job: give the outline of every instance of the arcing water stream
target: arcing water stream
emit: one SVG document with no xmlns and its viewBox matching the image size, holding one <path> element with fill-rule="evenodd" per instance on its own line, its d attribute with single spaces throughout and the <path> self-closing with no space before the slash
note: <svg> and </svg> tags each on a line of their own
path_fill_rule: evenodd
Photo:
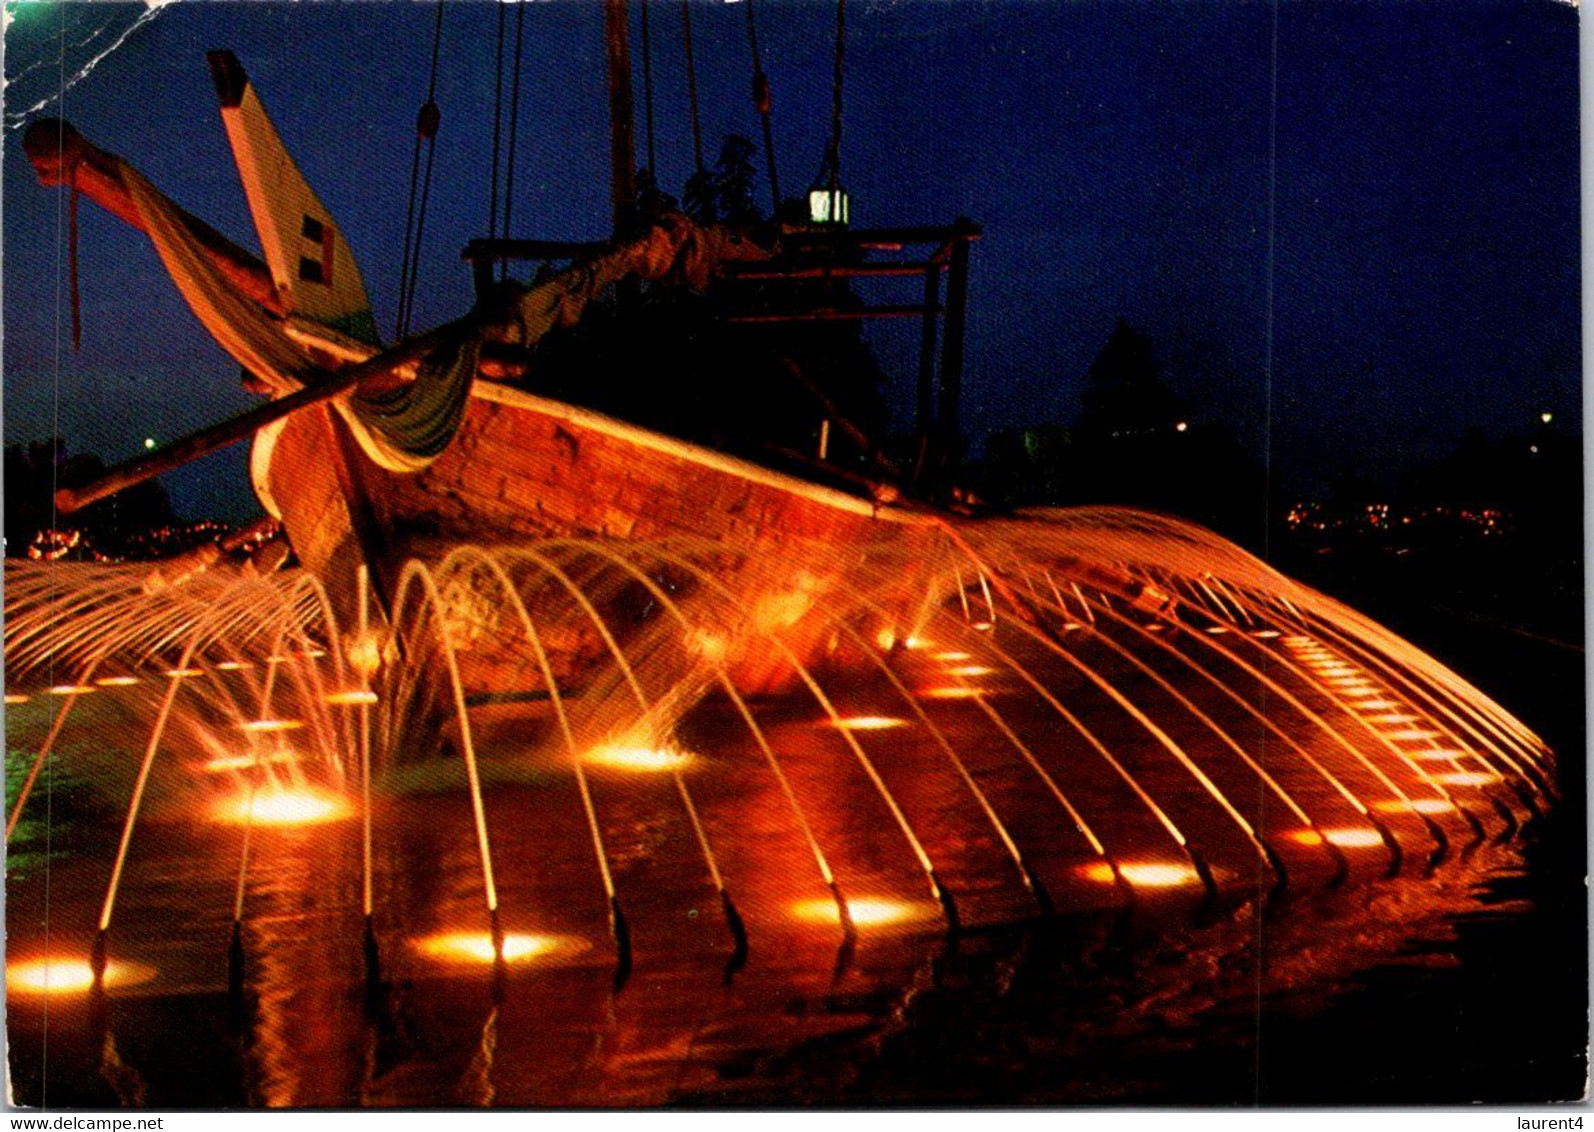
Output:
<svg viewBox="0 0 1594 1132">
<path fill-rule="evenodd" d="M 1197 527 L 1124 509 L 1095 508 L 949 526 L 932 561 L 855 548 L 795 549 L 779 561 L 740 561 L 720 545 L 566 540 L 449 550 L 409 564 L 345 626 L 312 576 L 219 567 L 169 585 L 141 566 L 7 566 L 8 953 L 13 1079 L 24 1102 L 93 1098 L 152 1104 L 660 1103 L 685 1097 L 811 1098 L 782 1085 L 814 1041 L 888 1035 L 942 969 L 945 947 L 989 955 L 993 980 L 1023 980 L 1032 945 L 1008 951 L 985 931 L 1036 920 L 1072 959 L 1047 978 L 1112 989 L 1094 1032 L 1169 1027 L 1257 992 L 1261 951 L 1271 990 L 1306 995 L 1395 954 L 1472 907 L 1480 880 L 1518 867 L 1518 831 L 1555 799 L 1551 751 L 1499 706 L 1417 648 Z M 1094 1069 L 1078 1099 L 1114 1096 Z"/>
</svg>

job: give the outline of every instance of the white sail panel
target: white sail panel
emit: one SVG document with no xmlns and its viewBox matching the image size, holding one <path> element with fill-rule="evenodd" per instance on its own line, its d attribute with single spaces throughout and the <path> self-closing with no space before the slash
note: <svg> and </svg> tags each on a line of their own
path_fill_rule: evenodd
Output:
<svg viewBox="0 0 1594 1132">
<path fill-rule="evenodd" d="M 312 190 L 285 147 L 240 63 L 230 51 L 215 51 L 208 56 L 220 103 L 222 116 L 271 276 L 287 311 L 360 341 L 377 344 L 378 338 L 363 280 L 350 248 L 328 210 Z"/>
</svg>

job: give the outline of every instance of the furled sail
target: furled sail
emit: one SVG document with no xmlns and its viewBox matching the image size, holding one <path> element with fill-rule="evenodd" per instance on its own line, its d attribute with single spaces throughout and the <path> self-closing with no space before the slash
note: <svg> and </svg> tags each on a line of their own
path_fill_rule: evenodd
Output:
<svg viewBox="0 0 1594 1132">
<path fill-rule="evenodd" d="M 415 365 L 413 380 L 377 392 L 358 390 L 332 398 L 366 456 L 381 467 L 401 474 L 425 468 L 449 443 L 462 418 L 483 336 L 530 346 L 552 329 L 575 324 L 590 301 L 624 278 L 674 282 L 701 289 L 721 263 L 766 258 L 771 254 L 743 234 L 722 226 L 699 226 L 680 213 L 665 214 L 635 240 L 569 268 L 529 289 L 508 288 L 498 307 L 477 332 Z M 218 257 L 196 222 L 124 160 L 95 150 L 96 169 L 120 182 L 133 215 L 126 217 L 147 233 L 170 276 L 208 334 L 276 397 L 316 384 L 325 376 L 328 357 L 349 365 L 375 355 L 380 345 L 287 312 L 275 311 L 243 290 Z"/>
</svg>

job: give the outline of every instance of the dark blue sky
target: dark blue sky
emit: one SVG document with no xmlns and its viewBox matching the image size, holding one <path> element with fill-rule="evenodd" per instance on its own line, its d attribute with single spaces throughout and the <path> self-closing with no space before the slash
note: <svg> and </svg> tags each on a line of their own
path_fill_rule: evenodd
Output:
<svg viewBox="0 0 1594 1132">
<path fill-rule="evenodd" d="M 976 442 L 992 429 L 1073 417 L 1085 369 L 1121 314 L 1150 334 L 1195 418 L 1227 421 L 1258 450 L 1265 432 L 1272 8 L 1250 3 L 850 2 L 843 171 L 857 224 L 930 223 L 968 214 L 987 228 L 973 260 L 966 428 Z M 1451 448 L 1465 428 L 1524 429 L 1547 409 L 1561 426 L 1580 427 L 1577 11 L 1560 3 L 1290 2 L 1278 8 L 1272 467 L 1283 492 L 1315 492 L 1347 469 L 1383 479 Z M 255 243 L 203 62 L 207 48 L 234 48 L 361 261 L 381 326 L 392 329 L 414 113 L 423 96 L 433 14 L 431 4 L 219 4 L 180 0 L 161 9 L 66 94 L 65 113 L 95 142 L 133 161 L 170 195 L 250 247 Z M 61 197 L 38 188 L 9 128 L 5 140 L 5 439 L 47 436 L 55 412 L 70 444 L 116 460 L 246 406 L 234 366 L 202 335 L 143 239 L 89 206 L 82 212 L 83 351 L 56 359 Z M 515 215 L 523 235 L 600 238 L 608 220 L 601 19 L 597 6 L 568 0 L 528 8 Z M 442 321 L 468 306 L 471 289 L 457 250 L 486 225 L 495 8 L 455 3 L 445 13 L 438 164 L 415 323 Z M 829 116 L 832 5 L 757 0 L 784 188 L 802 189 L 817 173 Z M 695 0 L 694 33 L 706 138 L 756 133 L 742 6 Z M 678 191 L 692 163 L 676 4 L 654 0 L 652 10 L 661 182 Z M 55 3 L 16 6 L 7 40 L 8 116 L 49 91 L 63 13 Z M 187 513 L 239 513 L 242 450 L 169 479 Z M 73 47 L 101 23 L 125 29 L 140 10 L 67 8 L 68 74 L 111 36 Z M 908 393 L 912 334 L 881 332 L 877 347 Z"/>
</svg>

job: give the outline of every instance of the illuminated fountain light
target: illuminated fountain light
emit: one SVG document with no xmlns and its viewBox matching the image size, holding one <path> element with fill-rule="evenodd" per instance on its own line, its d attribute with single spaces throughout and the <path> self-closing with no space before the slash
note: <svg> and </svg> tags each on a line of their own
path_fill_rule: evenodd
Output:
<svg viewBox="0 0 1594 1132">
<path fill-rule="evenodd" d="M 1473 757 L 1472 753 L 1464 750 L 1445 748 L 1438 748 L 1414 752 L 1409 752 L 1406 756 L 1422 761 L 1457 761 L 1468 758 Z"/>
<path fill-rule="evenodd" d="M 943 651 L 933 654 L 933 659 L 945 662 L 958 662 L 972 660 L 972 654 L 966 652 L 953 650 L 951 651 Z"/>
<path fill-rule="evenodd" d="M 982 694 L 980 689 L 965 685 L 960 686 L 942 686 L 926 689 L 920 694 L 928 698 L 939 699 L 965 699 L 976 698 Z"/>
<path fill-rule="evenodd" d="M 351 667 L 357 672 L 369 677 L 382 666 L 382 641 L 375 632 L 368 630 L 362 633 L 357 633 L 350 638 L 346 648 L 346 657 Z"/>
<path fill-rule="evenodd" d="M 989 632 L 994 628 L 993 623 L 987 620 L 982 620 L 971 623 L 971 628 L 976 631 L 981 632 Z"/>
<path fill-rule="evenodd" d="M 700 628 L 693 631 L 689 639 L 693 651 L 699 656 L 711 662 L 722 662 L 729 653 L 729 644 L 724 634 Z"/>
<path fill-rule="evenodd" d="M 1301 844 L 1318 845 L 1325 841 L 1340 848 L 1365 848 L 1378 847 L 1384 844 L 1382 836 L 1376 829 L 1370 827 L 1348 826 L 1292 830 L 1287 836 Z"/>
<path fill-rule="evenodd" d="M 1361 701 L 1354 705 L 1358 711 L 1379 711 L 1393 709 L 1403 706 L 1397 702 L 1385 699 L 1367 698 L 1371 696 L 1380 696 L 1381 692 L 1371 691 L 1346 696 L 1345 698 Z"/>
<path fill-rule="evenodd" d="M 866 715 L 846 717 L 827 721 L 832 725 L 848 731 L 875 731 L 893 729 L 908 726 L 908 721 L 895 717 Z"/>
<path fill-rule="evenodd" d="M 62 684 L 49 687 L 47 691 L 49 695 L 61 697 L 78 696 L 93 693 L 97 689 L 91 685 Z"/>
<path fill-rule="evenodd" d="M 424 956 L 446 963 L 489 965 L 501 960 L 507 964 L 523 964 L 560 952 L 569 953 L 585 950 L 587 945 L 582 941 L 572 937 L 552 934 L 512 931 L 503 934 L 500 949 L 489 932 L 456 931 L 439 933 L 412 940 L 411 945 Z"/>
<path fill-rule="evenodd" d="M 1485 772 L 1481 772 L 1455 771 L 1457 772 L 1444 773 L 1434 776 L 1436 780 L 1447 785 L 1468 787 L 1486 785 L 1497 781 L 1497 775 Z"/>
<path fill-rule="evenodd" d="M 302 720 L 279 719 L 268 719 L 244 721 L 238 725 L 239 729 L 248 733 L 274 733 L 300 729 L 306 726 Z"/>
<path fill-rule="evenodd" d="M 1427 815 L 1450 812 L 1454 807 L 1448 801 L 1438 798 L 1421 798 L 1408 801 L 1389 799 L 1375 803 L 1374 808 L 1382 812 L 1394 814 L 1415 813 Z"/>
<path fill-rule="evenodd" d="M 1127 882 L 1134 887 L 1159 888 L 1170 888 L 1200 883 L 1200 877 L 1193 868 L 1186 864 L 1168 861 L 1120 862 L 1119 871 Z M 1117 882 L 1112 867 L 1107 861 L 1099 860 L 1082 867 L 1080 871 L 1086 879 L 1099 883 L 1111 884 Z"/>
<path fill-rule="evenodd" d="M 30 698 L 28 695 L 20 693 L 5 693 L 4 698 L 4 703 L 10 705 L 27 703 Z"/>
<path fill-rule="evenodd" d="M 217 663 L 214 667 L 219 671 L 241 671 L 249 669 L 253 667 L 250 662 L 235 660 L 230 660 Z"/>
<path fill-rule="evenodd" d="M 278 654 L 270 654 L 265 659 L 265 663 L 269 665 L 278 665 L 286 663 L 291 659 L 287 656 Z"/>
<path fill-rule="evenodd" d="M 962 665 L 948 669 L 950 674 L 963 677 L 976 677 L 994 674 L 996 670 L 989 666 L 977 665 Z"/>
<path fill-rule="evenodd" d="M 916 651 L 925 650 L 934 647 L 934 643 L 925 638 L 911 634 L 903 643 L 905 648 Z"/>
<path fill-rule="evenodd" d="M 329 693 L 323 699 L 327 704 L 337 706 L 367 704 L 372 704 L 378 702 L 379 697 L 374 691 L 358 689 Z"/>
<path fill-rule="evenodd" d="M 311 788 L 278 788 L 243 794 L 227 799 L 215 808 L 213 815 L 217 820 L 231 824 L 247 824 L 287 827 L 328 823 L 350 817 L 353 812 L 352 806 L 339 796 Z"/>
<path fill-rule="evenodd" d="M 1418 716 L 1395 713 L 1385 713 L 1387 714 L 1371 715 L 1367 717 L 1368 722 L 1381 724 L 1392 725 L 1413 723 L 1420 721 Z M 1367 704 L 1358 705 L 1365 710 Z"/>
<path fill-rule="evenodd" d="M 284 764 L 298 761 L 297 756 L 286 752 L 269 755 L 258 755 L 217 756 L 201 764 L 201 769 L 210 773 L 240 772 L 265 764 Z"/>
<path fill-rule="evenodd" d="M 8 961 L 6 968 L 6 989 L 8 994 L 21 996 L 72 995 L 85 993 L 93 987 L 95 981 L 93 969 L 88 960 L 79 957 L 55 955 L 26 960 Z M 155 969 L 139 964 L 112 960 L 105 966 L 102 983 L 107 989 L 149 982 L 155 975 Z"/>
<path fill-rule="evenodd" d="M 325 650 L 319 648 L 311 647 L 303 650 L 301 655 L 312 660 L 324 658 L 327 654 Z"/>
<path fill-rule="evenodd" d="M 682 770 L 692 765 L 696 760 L 692 754 L 675 748 L 620 744 L 609 744 L 594 749 L 586 754 L 583 761 L 589 764 L 642 773 L 656 773 Z"/>
<path fill-rule="evenodd" d="M 1272 639 L 1280 637 L 1279 631 L 1271 629 L 1256 630 L 1251 634 L 1253 637 L 1261 639 Z"/>
<path fill-rule="evenodd" d="M 1221 635 L 1229 632 L 1228 627 L 1220 625 L 1212 625 L 1207 627 L 1204 631 L 1209 634 L 1214 635 Z"/>
<path fill-rule="evenodd" d="M 1441 733 L 1423 729 L 1406 729 L 1387 733 L 1386 737 L 1393 740 L 1410 742 L 1417 741 L 1424 741 L 1439 738 Z"/>
<path fill-rule="evenodd" d="M 1082 629 L 1084 626 L 1077 622 L 1066 622 L 1062 628 L 1066 631 L 1076 631 Z"/>
<path fill-rule="evenodd" d="M 129 675 L 118 675 L 98 678 L 95 682 L 100 687 L 121 687 L 137 685 L 141 683 L 140 678 Z"/>
<path fill-rule="evenodd" d="M 164 672 L 165 676 L 172 679 L 185 679 L 197 677 L 204 675 L 203 670 L 199 668 L 188 667 L 186 668 L 175 668 L 169 669 Z"/>
<path fill-rule="evenodd" d="M 879 630 L 875 637 L 875 642 L 882 651 L 889 651 L 896 646 L 898 639 L 896 632 L 889 628 Z"/>
<path fill-rule="evenodd" d="M 848 915 L 856 927 L 885 926 L 929 918 L 935 914 L 935 909 L 926 904 L 879 897 L 848 897 L 846 901 Z M 840 925 L 840 915 L 836 903 L 827 897 L 799 901 L 792 906 L 793 914 L 804 921 Z"/>
</svg>

